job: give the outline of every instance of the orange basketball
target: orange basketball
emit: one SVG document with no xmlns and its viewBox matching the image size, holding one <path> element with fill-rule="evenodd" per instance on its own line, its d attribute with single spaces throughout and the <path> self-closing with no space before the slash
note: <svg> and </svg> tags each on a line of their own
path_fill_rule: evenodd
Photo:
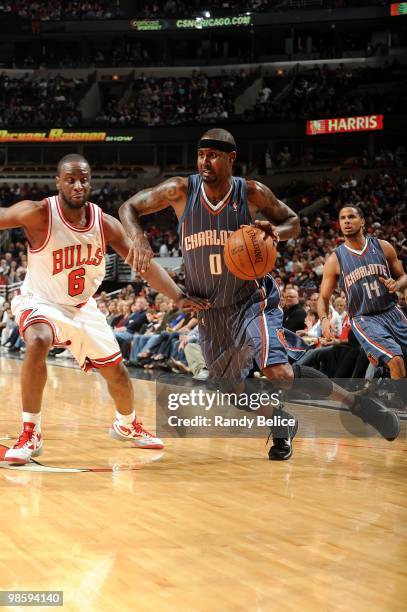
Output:
<svg viewBox="0 0 407 612">
<path fill-rule="evenodd" d="M 230 235 L 224 247 L 224 260 L 226 265 L 230 272 L 239 278 L 245 280 L 254 280 L 264 276 L 273 269 L 277 256 L 277 251 L 273 240 L 270 236 L 263 240 L 263 232 L 259 229 L 250 226 L 246 226 L 239 229 Z"/>
</svg>

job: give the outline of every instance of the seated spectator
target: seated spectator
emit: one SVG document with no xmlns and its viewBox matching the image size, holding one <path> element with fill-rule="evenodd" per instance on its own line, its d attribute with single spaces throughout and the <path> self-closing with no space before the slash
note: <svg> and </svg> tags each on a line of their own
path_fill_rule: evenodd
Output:
<svg viewBox="0 0 407 612">
<path fill-rule="evenodd" d="M 117 301 L 113 300 L 108 303 L 108 310 L 107 321 L 109 325 L 113 327 L 112 323 L 118 315 L 118 308 Z"/>
<path fill-rule="evenodd" d="M 194 379 L 197 380 L 204 381 L 209 379 L 209 374 L 199 341 L 199 332 L 198 328 L 191 331 L 186 340 L 183 348 L 188 367 Z"/>
<path fill-rule="evenodd" d="M 15 329 L 14 317 L 11 311 L 10 304 L 8 301 L 5 301 L 0 309 L 0 345 L 4 346 L 9 338 L 14 327 Z"/>
<path fill-rule="evenodd" d="M 296 332 L 298 335 L 303 337 L 305 341 L 316 341 L 316 339 L 321 337 L 322 331 L 319 320 L 318 315 L 314 312 L 310 311 L 306 316 L 305 321 L 305 326 L 306 326 L 304 330 L 299 330 Z"/>
<path fill-rule="evenodd" d="M 166 330 L 179 321 L 178 317 L 181 313 L 176 307 L 173 301 L 159 294 L 156 299 L 156 303 L 160 309 L 157 318 L 157 323 L 153 331 L 150 329 L 147 334 L 134 336 L 132 346 L 129 362 L 130 365 L 144 365 L 148 361 L 155 348 L 158 344 L 160 333 Z"/>
<path fill-rule="evenodd" d="M 146 314 L 148 304 L 144 297 L 138 297 L 134 303 L 130 307 L 131 313 L 125 318 L 124 325 L 115 329 L 115 336 L 119 344 L 122 353 L 125 359 L 128 359 L 130 351 L 130 346 L 134 333 L 138 332 L 144 324 L 148 322 Z"/>
<path fill-rule="evenodd" d="M 305 309 L 299 304 L 299 297 L 298 290 L 294 288 L 286 288 L 284 295 L 284 307 L 283 326 L 290 331 L 296 332 L 304 328 L 306 313 Z"/>
<path fill-rule="evenodd" d="M 150 347 L 150 355 L 149 362 L 144 365 L 144 369 L 153 369 L 162 366 L 166 369 L 171 369 L 167 361 L 173 358 L 177 358 L 180 336 L 187 334 L 197 325 L 197 319 L 189 314 L 182 313 L 175 318 L 171 325 L 167 327 L 167 330 L 160 333 L 153 347 Z"/>
<path fill-rule="evenodd" d="M 7 313 L 9 320 L 10 318 L 9 332 L 8 337 L 6 341 L 3 346 L 11 352 L 19 352 L 24 345 L 23 339 L 20 335 L 18 326 L 15 322 L 14 317 L 11 312 L 11 308 Z"/>
<path fill-rule="evenodd" d="M 336 336 L 339 337 L 341 336 L 342 332 L 343 321 L 347 318 L 346 305 L 346 301 L 341 297 L 337 297 L 334 301 L 332 310 L 330 309 L 332 317 L 331 321 L 336 328 Z"/>
</svg>

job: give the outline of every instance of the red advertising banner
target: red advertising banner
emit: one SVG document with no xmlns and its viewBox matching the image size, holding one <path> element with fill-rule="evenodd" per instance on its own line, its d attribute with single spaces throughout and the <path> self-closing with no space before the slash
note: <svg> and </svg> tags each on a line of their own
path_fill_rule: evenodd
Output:
<svg viewBox="0 0 407 612">
<path fill-rule="evenodd" d="M 341 133 L 346 132 L 355 132 L 377 130 L 383 130 L 383 115 L 370 115 L 366 116 L 333 118 L 306 121 L 306 135 L 315 135 Z"/>
</svg>

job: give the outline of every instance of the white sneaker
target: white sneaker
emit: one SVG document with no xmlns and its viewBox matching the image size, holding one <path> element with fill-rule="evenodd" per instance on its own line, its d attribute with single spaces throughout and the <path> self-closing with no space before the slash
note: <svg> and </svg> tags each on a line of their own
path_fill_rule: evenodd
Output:
<svg viewBox="0 0 407 612">
<path fill-rule="evenodd" d="M 136 446 L 140 448 L 153 449 L 160 449 L 164 448 L 164 444 L 161 439 L 155 437 L 143 428 L 141 424 L 135 420 L 131 423 L 130 427 L 122 426 L 117 418 L 112 425 L 111 429 L 109 430 L 109 434 L 112 438 L 123 441 L 131 441 Z"/>
<path fill-rule="evenodd" d="M 55 358 L 73 358 L 72 354 L 71 353 L 68 349 L 65 349 L 64 351 L 55 355 Z"/>
<path fill-rule="evenodd" d="M 43 443 L 41 431 L 37 431 L 35 428 L 35 424 L 31 423 L 24 423 L 24 428 L 17 441 L 16 444 L 5 453 L 4 458 L 5 462 L 24 464 L 29 462 L 31 458 L 41 455 L 43 452 Z"/>
</svg>

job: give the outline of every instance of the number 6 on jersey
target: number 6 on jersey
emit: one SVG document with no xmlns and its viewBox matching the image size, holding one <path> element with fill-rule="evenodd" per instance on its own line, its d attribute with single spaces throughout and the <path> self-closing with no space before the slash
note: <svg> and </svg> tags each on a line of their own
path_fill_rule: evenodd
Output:
<svg viewBox="0 0 407 612">
<path fill-rule="evenodd" d="M 84 267 L 82 267 L 71 271 L 68 276 L 68 294 L 72 297 L 79 295 L 84 292 L 85 286 L 85 279 L 84 277 L 86 272 Z"/>
</svg>

